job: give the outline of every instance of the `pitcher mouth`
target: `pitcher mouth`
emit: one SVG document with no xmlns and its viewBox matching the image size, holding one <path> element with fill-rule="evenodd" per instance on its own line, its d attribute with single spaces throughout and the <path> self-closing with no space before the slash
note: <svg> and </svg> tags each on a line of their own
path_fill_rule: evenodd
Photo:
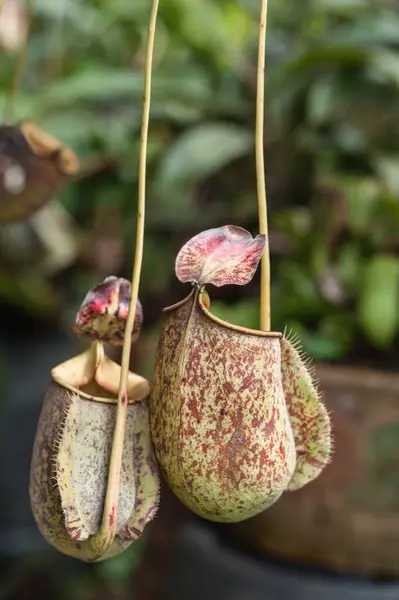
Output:
<svg viewBox="0 0 399 600">
<path fill-rule="evenodd" d="M 52 381 L 61 387 L 78 396 L 91 401 L 104 403 L 111 404 L 117 404 L 117 398 L 114 396 L 100 396 L 93 392 L 94 393 L 90 393 L 90 386 L 96 382 L 94 380 L 88 383 L 81 387 L 77 387 L 66 381 L 59 376 L 57 372 L 57 366 L 52 372 Z M 95 391 L 101 391 L 101 393 L 106 393 L 106 390 L 104 390 L 98 386 L 98 390 Z"/>
<path fill-rule="evenodd" d="M 65 389 L 87 400 L 110 404 L 117 404 L 121 368 L 104 354 L 102 345 L 95 343 L 84 352 L 53 368 L 51 372 L 51 377 L 54 382 Z M 128 378 L 128 393 L 127 404 L 133 404 L 143 400 L 150 394 L 150 384 L 145 378 L 129 371 Z"/>
<path fill-rule="evenodd" d="M 173 311 L 184 305 L 187 302 L 194 296 L 195 296 L 194 300 L 205 317 L 222 327 L 228 329 L 241 333 L 258 337 L 281 339 L 284 335 L 280 332 L 266 331 L 253 329 L 230 323 L 214 315 L 206 308 L 203 296 L 205 289 L 197 290 L 193 288 L 188 296 L 175 304 L 163 309 L 163 313 L 168 313 Z"/>
</svg>

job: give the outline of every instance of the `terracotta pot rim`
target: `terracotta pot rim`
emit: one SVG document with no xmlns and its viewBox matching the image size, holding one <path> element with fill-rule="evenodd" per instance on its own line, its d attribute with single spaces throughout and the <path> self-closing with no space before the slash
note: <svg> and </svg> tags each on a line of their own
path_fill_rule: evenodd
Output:
<svg viewBox="0 0 399 600">
<path fill-rule="evenodd" d="M 376 390 L 385 390 L 392 391 L 392 387 L 399 386 L 399 374 L 391 371 L 386 371 L 378 368 L 356 365 L 348 365 L 344 363 L 328 364 L 330 363 L 315 362 L 315 366 L 317 370 L 318 379 L 322 378 L 324 383 L 330 380 L 335 384 L 345 385 L 349 387 L 358 386 L 360 381 L 363 386 L 372 388 Z M 336 377 L 339 373 L 339 378 Z"/>
<path fill-rule="evenodd" d="M 205 287 L 198 291 L 194 287 L 189 294 L 182 300 L 173 305 L 170 306 L 163 309 L 163 313 L 168 313 L 173 311 L 180 307 L 190 300 L 194 294 L 196 297 L 197 305 L 205 317 L 224 328 L 248 335 L 266 338 L 280 339 L 284 336 L 281 332 L 265 331 L 248 328 L 230 323 L 212 314 L 205 306 L 203 300 L 203 294 Z"/>
</svg>

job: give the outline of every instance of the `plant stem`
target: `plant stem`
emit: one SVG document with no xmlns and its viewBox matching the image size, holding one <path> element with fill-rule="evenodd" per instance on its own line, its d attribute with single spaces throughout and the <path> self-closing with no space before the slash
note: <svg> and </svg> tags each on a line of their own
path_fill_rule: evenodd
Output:
<svg viewBox="0 0 399 600">
<path fill-rule="evenodd" d="M 260 303 L 260 330 L 270 331 L 270 256 L 268 230 L 267 205 L 265 177 L 264 154 L 264 107 L 265 73 L 266 33 L 267 21 L 267 0 L 262 0 L 261 8 L 260 21 L 258 53 L 257 82 L 256 115 L 255 147 L 256 151 L 256 167 L 257 183 L 259 230 L 261 234 L 266 235 L 266 241 L 265 248 L 261 262 L 261 280 Z"/>
<path fill-rule="evenodd" d="M 117 523 L 117 516 L 123 448 L 126 424 L 128 399 L 127 397 L 128 379 L 132 333 L 137 303 L 143 253 L 144 237 L 145 202 L 146 180 L 146 164 L 149 118 L 151 94 L 151 79 L 155 31 L 159 0 L 153 0 L 148 33 L 145 74 L 140 148 L 137 222 L 136 243 L 129 310 L 125 332 L 121 364 L 121 375 L 119 388 L 115 428 L 111 453 L 108 477 L 108 482 L 101 525 L 100 530 L 93 540 L 97 548 L 101 549 L 103 555 L 110 546 L 115 538 Z"/>
</svg>

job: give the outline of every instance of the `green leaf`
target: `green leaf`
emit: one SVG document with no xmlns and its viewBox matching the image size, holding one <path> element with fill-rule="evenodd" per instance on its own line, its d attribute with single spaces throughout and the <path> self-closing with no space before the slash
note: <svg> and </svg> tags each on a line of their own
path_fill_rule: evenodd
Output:
<svg viewBox="0 0 399 600">
<path fill-rule="evenodd" d="M 337 100 L 336 96 L 337 86 L 333 77 L 329 76 L 323 78 L 312 86 L 309 91 L 307 111 L 309 121 L 313 126 L 317 126 L 330 119 L 337 107 Z"/>
<path fill-rule="evenodd" d="M 385 83 L 392 83 L 399 87 L 399 71 L 398 52 L 393 52 L 385 49 L 374 52 L 371 58 L 370 70 L 381 81 Z M 398 39 L 396 43 L 398 43 Z"/>
<path fill-rule="evenodd" d="M 108 102 L 112 100 L 126 100 L 131 104 L 135 99 L 141 103 L 143 91 L 143 74 L 141 70 L 122 69 L 102 67 L 93 67 L 83 69 L 69 76 L 53 82 L 47 89 L 36 96 L 34 103 L 39 107 L 43 114 L 49 109 L 67 108 L 72 104 L 80 102 Z M 197 105 L 209 98 L 209 83 L 206 77 L 201 77 L 197 72 L 195 78 L 189 74 L 170 75 L 164 74 L 154 74 L 153 81 L 153 96 L 155 100 L 172 101 L 177 99 Z"/>
<path fill-rule="evenodd" d="M 360 270 L 363 264 L 363 258 L 361 254 L 359 246 L 354 243 L 350 242 L 345 244 L 340 251 L 338 259 L 338 265 L 340 277 L 341 280 L 346 289 L 351 293 L 357 294 L 357 292 L 360 275 Z"/>
<path fill-rule="evenodd" d="M 359 177 L 347 177 L 340 180 L 347 201 L 349 221 L 352 228 L 356 231 L 361 231 L 368 227 L 373 217 L 374 213 L 379 201 L 379 189 L 377 181 L 373 178 Z"/>
<path fill-rule="evenodd" d="M 169 0 L 169 10 L 174 19 L 174 26 L 179 29 L 181 35 L 188 44 L 208 55 L 218 68 L 227 65 L 236 66 L 239 61 L 239 55 L 233 32 L 229 27 L 229 23 L 224 17 L 220 3 L 216 3 L 211 0 Z"/>
<path fill-rule="evenodd" d="M 390 192 L 395 195 L 399 194 L 399 158 L 396 154 L 392 155 L 382 154 L 377 154 L 374 159 L 373 162 L 378 174 Z"/>
<path fill-rule="evenodd" d="M 228 304 L 220 301 L 212 301 L 210 309 L 213 314 L 218 317 L 231 323 L 253 329 L 259 329 L 259 320 L 260 316 L 259 307 L 259 301 L 256 299 L 246 299 L 244 300 L 238 301 L 232 304 Z"/>
<path fill-rule="evenodd" d="M 204 123 L 183 133 L 169 149 L 160 165 L 157 178 L 157 183 L 160 189 L 183 186 L 188 183 L 194 184 L 215 173 L 228 164 L 251 151 L 253 144 L 253 136 L 247 129 L 232 125 L 220 123 Z"/>
<path fill-rule="evenodd" d="M 380 44 L 397 44 L 399 41 L 399 21 L 397 11 L 381 11 L 375 11 L 371 18 L 362 17 L 364 18 L 349 21 L 340 27 L 336 28 L 332 37 L 331 43 L 338 46 L 349 44 L 354 47 L 372 50 L 369 54 L 370 59 L 374 54 L 373 45 Z"/>
<path fill-rule="evenodd" d="M 377 348 L 385 349 L 392 343 L 398 331 L 399 323 L 399 258 L 386 255 L 377 255 L 365 266 L 362 292 L 359 300 L 358 315 L 360 324 L 365 334 Z"/>
<path fill-rule="evenodd" d="M 344 12 L 346 15 L 348 11 L 355 11 L 362 8 L 366 8 L 369 4 L 369 0 L 319 0 L 321 9 L 325 9 L 331 12 Z"/>
</svg>

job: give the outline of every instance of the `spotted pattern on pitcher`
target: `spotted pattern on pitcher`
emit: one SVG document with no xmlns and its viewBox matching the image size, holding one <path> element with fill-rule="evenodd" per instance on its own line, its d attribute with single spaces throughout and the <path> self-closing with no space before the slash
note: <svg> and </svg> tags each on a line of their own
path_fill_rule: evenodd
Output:
<svg viewBox="0 0 399 600">
<path fill-rule="evenodd" d="M 50 544 L 65 554 L 90 562 L 101 560 L 117 555 L 129 546 L 142 532 L 146 523 L 152 519 L 157 509 L 159 498 L 159 481 L 153 457 L 148 422 L 148 409 L 144 401 L 128 405 L 124 453 L 121 472 L 121 484 L 117 516 L 117 535 L 110 549 L 103 556 L 98 556 L 98 550 L 92 547 L 90 537 L 98 531 L 102 516 L 112 438 L 115 424 L 116 404 L 95 402 L 70 392 L 53 381 L 49 387 L 42 409 L 35 438 L 30 475 L 30 492 L 33 514 L 40 531 Z"/>
<path fill-rule="evenodd" d="M 252 237 L 249 231 L 230 225 L 201 232 L 183 246 L 176 259 L 176 275 L 181 282 L 191 283 L 195 289 L 185 300 L 165 310 L 156 359 L 153 389 L 150 401 L 150 419 L 155 453 L 163 473 L 172 490 L 189 508 L 202 517 L 215 521 L 231 522 L 242 521 L 259 513 L 276 502 L 284 491 L 297 489 L 317 477 L 328 461 L 331 450 L 331 436 L 329 418 L 314 386 L 311 375 L 300 353 L 281 334 L 245 329 L 218 319 L 209 312 L 210 300 L 203 284 L 224 285 L 243 285 L 252 279 L 264 249 L 265 236 Z"/>
<path fill-rule="evenodd" d="M 201 310 L 196 292 L 176 307 L 165 312 L 156 360 L 153 389 L 150 405 L 151 426 L 155 453 L 164 475 L 173 491 L 190 508 L 201 516 L 214 521 L 235 522 L 251 517 L 273 504 L 285 490 L 294 472 L 296 460 L 295 445 L 281 383 L 280 341 L 278 337 L 267 337 L 235 331 L 214 322 Z"/>
<path fill-rule="evenodd" d="M 133 442 L 134 450 L 133 454 L 134 462 L 135 490 L 136 491 L 134 507 L 131 518 L 122 526 L 118 533 L 118 537 L 124 541 L 131 541 L 140 537 L 144 529 L 145 525 L 153 519 L 157 511 L 159 502 L 159 481 L 158 472 L 153 453 L 150 429 L 148 425 L 149 416 L 146 402 L 135 403 L 134 438 Z"/>
<path fill-rule="evenodd" d="M 294 435 L 297 454 L 297 462 L 294 474 L 287 489 L 293 491 L 302 487 L 318 476 L 330 460 L 332 449 L 331 430 L 330 419 L 326 409 L 320 398 L 317 388 L 313 380 L 311 372 L 305 363 L 301 354 L 289 340 L 281 339 L 282 367 L 282 379 L 285 399 L 289 413 L 291 425 Z"/>
</svg>

